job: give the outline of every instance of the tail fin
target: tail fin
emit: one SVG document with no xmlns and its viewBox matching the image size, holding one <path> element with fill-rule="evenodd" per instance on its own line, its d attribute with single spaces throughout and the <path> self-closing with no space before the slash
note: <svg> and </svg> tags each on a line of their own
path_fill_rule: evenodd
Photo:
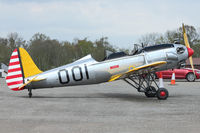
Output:
<svg viewBox="0 0 200 133">
<path fill-rule="evenodd" d="M 8 87 L 12 90 L 17 91 L 24 89 L 25 88 L 18 88 L 25 84 L 25 83 L 24 79 L 28 77 L 33 76 L 37 74 L 42 73 L 42 71 L 38 69 L 38 68 L 35 64 L 30 56 L 24 48 L 19 48 L 14 50 L 11 56 L 9 65 L 8 70 L 8 74 L 6 78 L 6 82 Z"/>
</svg>

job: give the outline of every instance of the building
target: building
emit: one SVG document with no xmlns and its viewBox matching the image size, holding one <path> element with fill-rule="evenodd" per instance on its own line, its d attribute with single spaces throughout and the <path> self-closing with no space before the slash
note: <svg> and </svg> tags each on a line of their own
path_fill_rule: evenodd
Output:
<svg viewBox="0 0 200 133">
<path fill-rule="evenodd" d="M 5 64 L 1 63 L 0 68 L 0 78 L 5 78 L 7 76 L 8 68 Z"/>
<path fill-rule="evenodd" d="M 193 64 L 195 69 L 200 69 L 200 58 L 193 58 Z M 185 67 L 187 68 L 191 68 L 191 66 L 188 58 L 186 61 L 186 63 Z"/>
<path fill-rule="evenodd" d="M 0 69 L 0 78 L 5 78 L 7 74 L 8 73 L 4 73 L 6 72 L 2 69 Z"/>
</svg>

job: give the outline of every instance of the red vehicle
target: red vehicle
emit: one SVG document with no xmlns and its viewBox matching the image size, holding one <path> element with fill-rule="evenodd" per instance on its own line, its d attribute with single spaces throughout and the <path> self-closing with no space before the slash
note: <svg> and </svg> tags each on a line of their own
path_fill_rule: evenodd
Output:
<svg viewBox="0 0 200 133">
<path fill-rule="evenodd" d="M 181 69 L 174 69 L 175 74 L 175 78 L 178 79 L 187 79 L 187 81 L 192 82 L 196 80 L 194 79 L 199 79 L 200 77 L 200 70 L 196 69 L 195 70 L 195 77 L 191 68 L 183 68 Z M 171 79 L 173 71 L 171 69 L 169 70 L 161 71 L 164 79 Z M 156 76 L 159 77 L 159 73 L 157 72 L 156 71 Z"/>
</svg>

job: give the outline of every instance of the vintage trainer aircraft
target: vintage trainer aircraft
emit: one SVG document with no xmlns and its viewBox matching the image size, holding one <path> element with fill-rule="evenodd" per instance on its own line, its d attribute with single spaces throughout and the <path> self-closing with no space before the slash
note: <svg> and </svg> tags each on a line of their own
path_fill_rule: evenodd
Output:
<svg viewBox="0 0 200 133">
<path fill-rule="evenodd" d="M 99 63 L 91 57 L 91 55 L 86 56 L 70 64 L 66 65 L 50 70 L 43 72 L 37 67 L 25 49 L 21 48 L 18 48 L 14 50 L 11 56 L 8 70 L 8 74 L 6 80 L 8 87 L 12 90 L 17 91 L 27 89 L 29 93 L 29 97 L 32 97 L 32 89 L 59 87 L 65 86 L 84 85 L 95 84 L 114 81 L 120 79 L 124 80 L 135 88 L 140 92 L 144 92 L 147 97 L 153 97 L 157 96 L 157 98 L 162 100 L 167 99 L 168 95 L 167 89 L 163 88 L 159 88 L 152 75 L 154 72 L 163 70 L 172 69 L 180 66 L 189 56 L 191 64 L 192 68 L 193 68 L 192 58 L 191 57 L 194 52 L 190 47 L 185 31 L 184 24 L 183 26 L 184 40 L 186 46 L 179 44 L 165 44 L 147 47 L 144 48 L 133 55 L 112 54 Z M 155 87 L 152 85 L 155 84 Z"/>
</svg>

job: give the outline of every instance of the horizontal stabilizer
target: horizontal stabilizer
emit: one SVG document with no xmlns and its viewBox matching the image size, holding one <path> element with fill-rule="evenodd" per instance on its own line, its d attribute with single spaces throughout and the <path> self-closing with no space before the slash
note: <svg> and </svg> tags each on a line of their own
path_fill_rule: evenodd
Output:
<svg viewBox="0 0 200 133">
<path fill-rule="evenodd" d="M 46 79 L 47 78 L 37 79 L 37 76 L 35 77 L 24 84 L 18 88 L 19 90 L 23 88 L 27 85 L 31 83 L 32 82 L 38 82 Z"/>
</svg>

